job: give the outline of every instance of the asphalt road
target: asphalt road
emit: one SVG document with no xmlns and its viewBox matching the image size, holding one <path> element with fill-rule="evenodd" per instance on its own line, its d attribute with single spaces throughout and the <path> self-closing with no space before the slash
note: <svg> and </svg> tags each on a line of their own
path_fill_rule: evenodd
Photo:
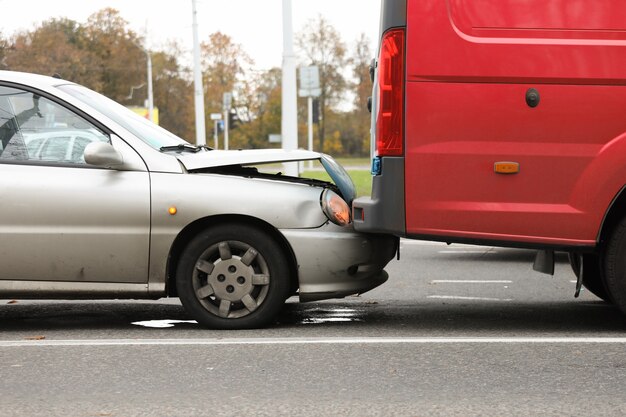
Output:
<svg viewBox="0 0 626 417">
<path fill-rule="evenodd" d="M 615 309 L 587 293 L 574 300 L 574 279 L 565 257 L 559 257 L 555 277 L 538 274 L 530 269 L 534 253 L 523 250 L 402 242 L 402 260 L 389 264 L 390 280 L 385 285 L 359 297 L 301 305 L 290 299 L 275 325 L 265 330 L 222 332 L 204 330 L 190 320 L 176 300 L 79 302 L 0 300 L 0 416 L 91 416 L 294 415 L 401 416 L 494 415 L 620 416 L 626 414 L 626 321 Z"/>
</svg>

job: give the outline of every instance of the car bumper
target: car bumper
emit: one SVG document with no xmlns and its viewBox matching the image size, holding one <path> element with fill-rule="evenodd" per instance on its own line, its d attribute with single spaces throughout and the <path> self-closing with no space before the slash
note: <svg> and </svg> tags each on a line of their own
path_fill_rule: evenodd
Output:
<svg viewBox="0 0 626 417">
<path fill-rule="evenodd" d="M 281 230 L 293 250 L 298 267 L 299 289 L 299 297 L 302 302 L 334 298 L 340 298 L 350 295 L 364 293 L 384 283 L 389 276 L 383 269 L 394 256 L 397 250 L 398 238 L 388 235 L 372 235 L 355 232 L 352 228 L 340 227 L 329 223 L 317 229 Z"/>
</svg>

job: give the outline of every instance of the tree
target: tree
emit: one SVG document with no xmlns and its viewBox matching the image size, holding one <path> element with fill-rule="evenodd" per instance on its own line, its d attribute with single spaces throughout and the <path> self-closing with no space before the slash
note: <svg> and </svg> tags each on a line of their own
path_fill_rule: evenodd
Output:
<svg viewBox="0 0 626 417">
<path fill-rule="evenodd" d="M 203 82 L 205 90 L 205 105 L 208 113 L 220 113 L 223 111 L 222 106 L 223 94 L 227 92 L 235 92 L 242 87 L 241 82 L 245 77 L 248 67 L 254 64 L 252 60 L 243 49 L 240 45 L 234 42 L 231 37 L 220 32 L 215 32 L 209 36 L 208 41 L 201 44 L 201 54 L 203 78 Z"/>
<path fill-rule="evenodd" d="M 168 47 L 168 51 L 160 51 L 152 54 L 153 72 L 154 100 L 160 111 L 160 125 L 170 131 L 189 141 L 193 141 L 195 134 L 193 87 L 193 83 L 184 76 L 185 68 L 181 66 L 177 58 L 183 54 L 180 46 L 172 42 Z"/>
<path fill-rule="evenodd" d="M 6 56 L 9 50 L 10 44 L 7 39 L 3 36 L 1 32 L 0 33 L 0 69 L 6 69 Z"/>
<path fill-rule="evenodd" d="M 100 75 L 92 65 L 96 58 L 92 53 L 89 47 L 89 41 L 83 27 L 76 22 L 68 19 L 51 19 L 29 32 L 18 33 L 14 38 L 11 46 L 7 52 L 5 60 L 6 68 L 10 70 L 32 72 L 48 75 L 58 74 L 66 79 L 87 85 L 95 89 L 101 88 Z"/>
<path fill-rule="evenodd" d="M 146 54 L 142 47 L 142 39 L 127 27 L 127 23 L 115 9 L 104 9 L 90 16 L 86 25 L 67 19 L 51 19 L 32 30 L 18 33 L 10 41 L 0 40 L 0 64 L 6 69 L 51 75 L 57 73 L 65 79 L 82 84 L 125 105 L 143 105 L 147 95 L 146 79 L 147 75 Z M 154 93 L 155 104 L 160 110 L 160 125 L 185 138 L 193 138 L 193 90 L 185 69 L 176 58 L 182 55 L 180 46 L 173 44 L 165 51 L 152 52 Z"/>
<path fill-rule="evenodd" d="M 350 63 L 352 67 L 354 81 L 350 84 L 354 95 L 354 108 L 351 119 L 354 127 L 354 135 L 352 138 L 354 143 L 343 144 L 351 154 L 363 155 L 368 153 L 370 140 L 370 125 L 371 115 L 367 108 L 368 99 L 372 94 L 372 84 L 369 71 L 369 67 L 371 63 L 372 55 L 369 40 L 365 34 L 361 34 L 355 43 L 353 52 L 350 58 Z"/>
<path fill-rule="evenodd" d="M 333 107 L 340 103 L 347 86 L 346 80 L 342 72 L 346 64 L 346 47 L 337 30 L 325 19 L 320 14 L 317 19 L 311 20 L 306 24 L 303 31 L 297 36 L 296 43 L 305 58 L 304 65 L 315 65 L 319 67 L 321 92 L 320 101 L 320 114 L 321 118 L 318 131 L 320 147 L 323 151 L 326 132 L 326 115 Z"/>
<path fill-rule="evenodd" d="M 117 10 L 110 8 L 105 8 L 91 15 L 88 19 L 85 29 L 89 44 L 89 49 L 94 56 L 93 69 L 100 73 L 100 84 L 99 92 L 119 102 L 126 102 L 132 87 L 145 82 L 146 78 L 146 56 L 142 46 L 143 41 L 136 33 L 127 28 L 128 24 L 120 15 Z"/>
<path fill-rule="evenodd" d="M 238 100 L 238 109 L 244 112 L 243 116 L 248 122 L 241 125 L 234 139 L 239 147 L 262 148 L 270 146 L 268 142 L 270 134 L 277 134 L 281 132 L 282 96 L 282 88 L 281 84 L 282 72 L 280 68 L 274 68 L 269 70 L 254 74 L 246 84 L 246 88 L 240 92 L 240 96 Z"/>
</svg>

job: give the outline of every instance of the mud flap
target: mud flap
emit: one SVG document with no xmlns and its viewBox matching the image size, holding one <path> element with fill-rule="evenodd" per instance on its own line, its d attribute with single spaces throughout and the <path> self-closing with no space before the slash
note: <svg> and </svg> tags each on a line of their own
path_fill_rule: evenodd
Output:
<svg viewBox="0 0 626 417">
<path fill-rule="evenodd" d="M 539 250 L 536 255 L 535 260 L 533 266 L 533 270 L 545 274 L 554 275 L 555 265 L 554 251 L 544 250 Z"/>
</svg>

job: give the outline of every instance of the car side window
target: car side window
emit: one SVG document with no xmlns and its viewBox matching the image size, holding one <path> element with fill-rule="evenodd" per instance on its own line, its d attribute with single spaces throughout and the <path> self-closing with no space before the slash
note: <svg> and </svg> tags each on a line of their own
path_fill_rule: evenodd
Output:
<svg viewBox="0 0 626 417">
<path fill-rule="evenodd" d="M 79 164 L 85 164 L 83 153 L 85 148 L 89 143 L 96 141 L 103 142 L 110 142 L 109 136 L 80 116 L 57 103 L 33 93 L 10 87 L 0 86 L 0 161 L 44 161 L 48 163 Z"/>
</svg>

